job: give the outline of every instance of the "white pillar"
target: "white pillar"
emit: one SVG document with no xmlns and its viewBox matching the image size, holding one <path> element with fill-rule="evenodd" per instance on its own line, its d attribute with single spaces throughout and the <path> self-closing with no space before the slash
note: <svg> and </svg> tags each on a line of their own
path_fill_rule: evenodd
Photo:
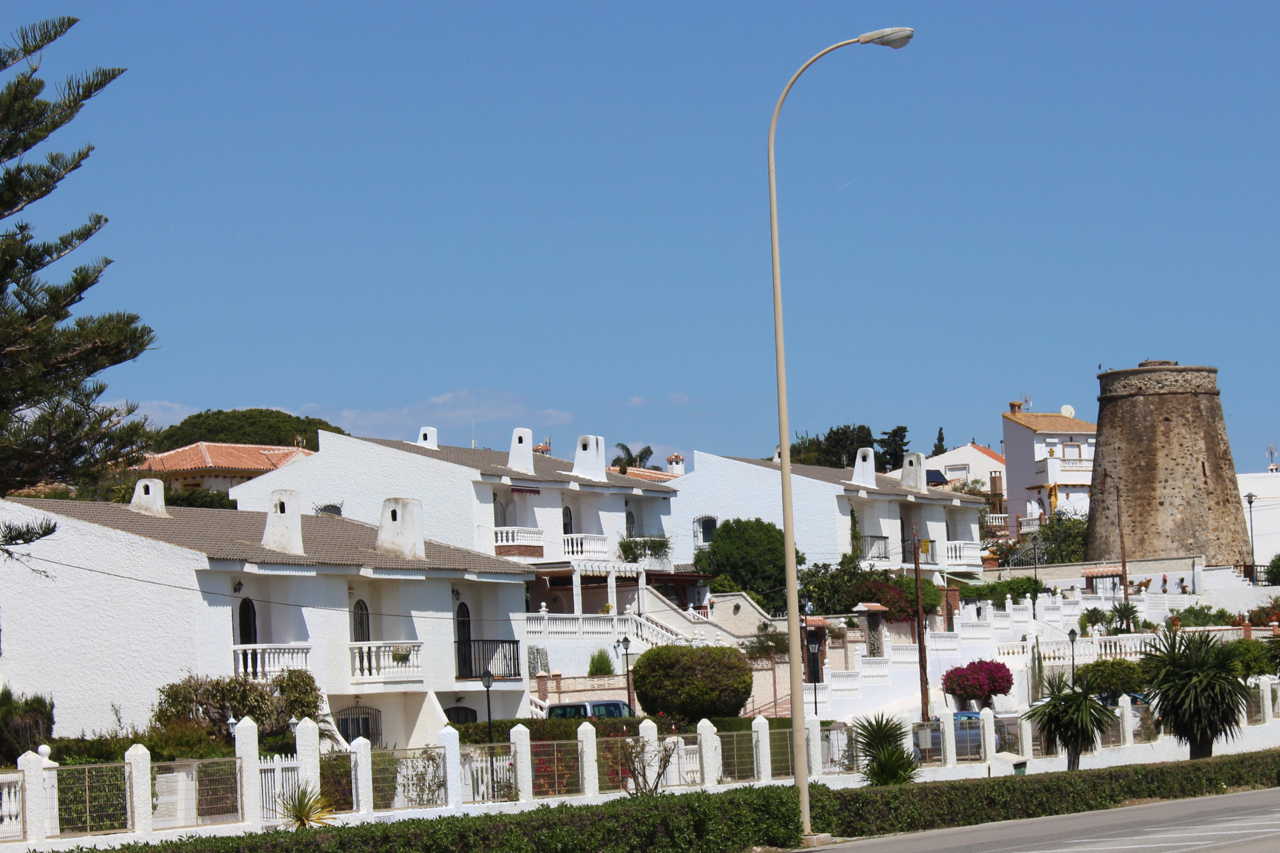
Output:
<svg viewBox="0 0 1280 853">
<path fill-rule="evenodd" d="M 518 797 L 519 802 L 533 802 L 533 784 L 530 733 L 527 727 L 522 724 L 517 724 L 510 729 L 509 737 L 511 745 L 512 759 L 515 766 Z"/>
<path fill-rule="evenodd" d="M 810 717 L 805 720 L 807 736 L 806 740 L 807 748 L 807 767 L 811 779 L 820 779 L 822 775 L 821 738 L 821 721 L 814 717 Z"/>
<path fill-rule="evenodd" d="M 996 734 L 994 712 L 989 708 L 985 708 L 980 711 L 981 729 L 981 735 L 984 759 L 988 763 L 992 762 L 992 757 L 998 751 Z"/>
<path fill-rule="evenodd" d="M 1020 745 L 1019 747 L 1021 755 L 1029 761 L 1033 756 L 1033 731 L 1031 722 L 1024 717 L 1020 716 L 1018 724 Z"/>
<path fill-rule="evenodd" d="M 373 811 L 373 791 L 371 757 L 371 743 L 367 738 L 359 737 L 350 742 L 351 758 L 354 763 L 355 803 L 356 811 L 363 815 L 370 815 Z"/>
<path fill-rule="evenodd" d="M 582 615 L 582 595 L 581 574 L 578 568 L 574 566 L 572 578 L 573 613 L 576 615 Z"/>
<path fill-rule="evenodd" d="M 124 760 L 130 771 L 131 798 L 133 805 L 133 817 L 134 831 L 146 835 L 153 831 L 153 817 L 151 791 L 151 767 L 150 754 L 146 747 L 141 744 L 133 744 L 125 753 Z M 183 799 L 179 800 L 179 808 L 183 807 Z"/>
<path fill-rule="evenodd" d="M 660 747 L 657 728 L 656 724 L 650 719 L 645 719 L 639 726 L 639 736 L 643 751 L 644 773 L 644 780 L 649 790 L 656 790 L 655 785 L 657 778 L 660 761 Z"/>
<path fill-rule="evenodd" d="M 697 728 L 702 786 L 706 790 L 713 791 L 719 788 L 719 780 L 722 773 L 720 746 L 716 727 L 708 719 L 703 719 L 697 724 Z"/>
<path fill-rule="evenodd" d="M 607 574 L 607 600 L 609 607 L 609 614 L 616 615 L 618 611 L 616 577 L 616 570 L 610 569 Z"/>
<path fill-rule="evenodd" d="M 295 735 L 296 752 L 299 763 L 299 784 L 318 793 L 321 788 L 320 765 L 319 727 L 311 718 L 305 718 L 298 723 Z"/>
<path fill-rule="evenodd" d="M 955 729 L 953 711 L 943 710 L 939 715 L 942 731 L 942 743 L 945 766 L 954 767 L 956 763 Z"/>
<path fill-rule="evenodd" d="M 1127 747 L 1133 745 L 1133 720 L 1131 700 L 1129 694 L 1122 694 L 1119 698 L 1117 713 L 1121 721 L 1122 746 Z"/>
<path fill-rule="evenodd" d="M 59 804 L 59 779 L 56 771 L 59 765 L 50 759 L 51 749 L 46 743 L 38 747 L 37 752 L 41 759 L 43 768 L 42 785 L 46 804 Z M 47 837 L 60 837 L 60 820 L 57 807 L 52 808 L 52 813 L 46 816 L 45 828 Z"/>
<path fill-rule="evenodd" d="M 762 716 L 758 716 L 752 721 L 751 728 L 754 734 L 757 777 L 758 782 L 768 782 L 772 779 L 771 766 L 771 741 L 768 720 Z"/>
<path fill-rule="evenodd" d="M 644 593 L 646 586 L 646 570 L 641 567 L 638 571 L 638 580 L 637 591 L 636 608 L 635 612 L 639 614 L 643 612 L 643 607 Z"/>
<path fill-rule="evenodd" d="M 56 831 L 50 834 L 46 827 L 46 803 L 44 775 L 44 758 L 39 754 L 29 751 L 19 757 L 17 764 L 18 770 L 22 773 L 24 782 L 23 803 L 23 822 L 25 827 L 27 847 L 42 847 L 45 837 L 56 836 Z"/>
<path fill-rule="evenodd" d="M 596 729 L 588 722 L 584 722 L 577 728 L 577 736 L 580 754 L 580 773 L 583 796 L 594 797 L 599 793 L 598 764 L 598 753 L 596 743 Z"/>
<path fill-rule="evenodd" d="M 259 748 L 258 727 L 250 717 L 245 716 L 235 725 L 234 730 L 236 756 L 240 758 L 243 812 L 243 821 L 251 831 L 261 828 L 263 819 L 261 777 L 259 765 Z"/>
<path fill-rule="evenodd" d="M 1263 676 L 1258 679 L 1260 694 L 1262 712 L 1263 724 L 1268 725 L 1273 722 L 1275 710 L 1273 703 L 1273 697 L 1272 686 L 1276 679 L 1271 676 Z"/>
<path fill-rule="evenodd" d="M 462 770 L 461 766 L 459 732 L 451 726 L 446 725 L 439 734 L 438 740 L 444 751 L 446 791 L 446 803 L 448 808 L 457 809 L 461 807 L 462 799 Z"/>
</svg>

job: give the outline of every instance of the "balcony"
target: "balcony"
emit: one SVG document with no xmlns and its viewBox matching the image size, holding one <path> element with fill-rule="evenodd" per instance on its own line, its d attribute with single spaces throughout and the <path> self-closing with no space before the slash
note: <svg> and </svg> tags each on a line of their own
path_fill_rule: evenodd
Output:
<svg viewBox="0 0 1280 853">
<path fill-rule="evenodd" d="M 563 550 L 566 557 L 606 558 L 610 556 L 607 549 L 607 537 L 603 535 L 585 534 L 569 534 L 563 536 Z"/>
<path fill-rule="evenodd" d="M 455 652 L 457 668 L 457 679 L 479 679 L 487 669 L 496 679 L 521 678 L 519 642 L 514 640 L 472 640 L 455 642 Z"/>
<path fill-rule="evenodd" d="M 946 543 L 947 564 L 954 565 L 980 566 L 982 564 L 981 543 L 970 541 L 951 541 Z"/>
<path fill-rule="evenodd" d="M 505 527 L 494 528 L 494 541 L 495 555 L 501 557 L 523 557 L 540 559 L 544 556 L 543 543 L 543 531 L 539 528 Z"/>
<path fill-rule="evenodd" d="M 862 559 L 867 560 L 889 560 L 889 538 L 886 536 L 880 536 L 864 535 L 862 538 Z"/>
<path fill-rule="evenodd" d="M 993 528 L 1007 528 L 1008 524 L 1008 514 L 1003 514 L 989 513 L 986 520 L 987 526 Z"/>
<path fill-rule="evenodd" d="M 421 656 L 422 642 L 397 642 L 377 643 L 363 642 L 349 644 L 351 675 L 353 682 L 376 682 L 417 681 L 422 679 Z"/>
<path fill-rule="evenodd" d="M 1036 517 L 1019 519 L 1019 532 L 1022 534 L 1033 533 L 1039 530 L 1042 522 L 1038 516 Z"/>
<path fill-rule="evenodd" d="M 286 670 L 308 670 L 308 657 L 311 645 L 295 644 L 253 644 L 233 646 L 233 662 L 234 672 L 237 677 L 244 677 L 254 681 L 268 681 L 276 675 Z"/>
<path fill-rule="evenodd" d="M 919 539 L 921 565 L 934 565 L 938 564 L 937 544 L 935 540 L 927 539 Z M 902 563 L 907 564 L 913 564 L 914 560 L 913 549 L 913 541 L 905 538 L 902 542 Z"/>
<path fill-rule="evenodd" d="M 1037 485 L 1090 485 L 1092 477 L 1093 459 L 1046 457 L 1036 463 L 1035 473 Z"/>
</svg>

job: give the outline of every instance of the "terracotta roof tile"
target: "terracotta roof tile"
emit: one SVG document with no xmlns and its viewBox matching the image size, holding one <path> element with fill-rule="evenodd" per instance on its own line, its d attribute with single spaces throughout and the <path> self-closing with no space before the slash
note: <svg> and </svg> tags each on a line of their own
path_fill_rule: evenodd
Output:
<svg viewBox="0 0 1280 853">
<path fill-rule="evenodd" d="M 646 469 L 632 467 L 628 469 L 626 476 L 637 479 L 655 482 L 664 482 L 679 478 L 681 475 L 658 470 Z M 613 474 L 619 474 L 619 468 L 616 466 L 611 466 L 606 470 Z"/>
<path fill-rule="evenodd" d="M 1002 416 L 1039 433 L 1074 433 L 1089 434 L 1096 433 L 1097 429 L 1096 424 L 1069 417 L 1058 413 L 1028 413 L 1024 412 L 1016 413 L 1005 412 Z"/>
<path fill-rule="evenodd" d="M 974 448 L 990 458 L 1002 464 L 1007 464 L 1004 456 L 994 451 L 988 447 L 972 442 L 971 441 L 970 447 Z"/>
<path fill-rule="evenodd" d="M 151 456 L 133 469 L 143 471 L 168 472 L 210 470 L 226 470 L 251 471 L 262 473 L 276 469 L 300 457 L 312 455 L 314 451 L 293 447 L 205 442 L 198 442 L 187 446 Z"/>
</svg>

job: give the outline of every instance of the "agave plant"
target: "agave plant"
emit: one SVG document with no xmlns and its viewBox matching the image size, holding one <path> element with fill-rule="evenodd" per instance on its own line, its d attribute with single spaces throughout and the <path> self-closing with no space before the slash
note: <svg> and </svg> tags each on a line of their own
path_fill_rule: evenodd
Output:
<svg viewBox="0 0 1280 853">
<path fill-rule="evenodd" d="M 1160 634 L 1144 655 L 1144 663 L 1150 673 L 1148 692 L 1164 727 L 1180 741 L 1190 744 L 1190 759 L 1211 758 L 1214 739 L 1233 736 L 1240 730 L 1240 722 L 1250 692 L 1239 676 L 1240 669 L 1236 659 L 1237 649 L 1220 642 L 1209 633 L 1178 631 L 1167 631 Z"/>
<path fill-rule="evenodd" d="M 307 784 L 298 786 L 281 794 L 279 798 L 279 811 L 285 820 L 285 826 L 290 829 L 306 828 L 330 825 L 335 815 L 335 811 L 329 800 L 311 785 Z"/>
<path fill-rule="evenodd" d="M 879 712 L 873 717 L 860 720 L 854 725 L 854 740 L 857 750 L 865 759 L 863 773 L 870 785 L 898 785 L 913 782 L 918 772 L 918 762 L 902 745 L 908 731 L 906 724 L 899 720 Z"/>
<path fill-rule="evenodd" d="M 1080 754 L 1092 745 L 1114 717 L 1113 712 L 1093 694 L 1087 673 L 1079 672 L 1075 685 L 1071 685 L 1064 673 L 1056 673 L 1048 679 L 1048 700 L 1024 714 L 1025 718 L 1038 726 L 1043 737 L 1055 744 L 1067 754 L 1069 771 L 1079 770 Z"/>
</svg>

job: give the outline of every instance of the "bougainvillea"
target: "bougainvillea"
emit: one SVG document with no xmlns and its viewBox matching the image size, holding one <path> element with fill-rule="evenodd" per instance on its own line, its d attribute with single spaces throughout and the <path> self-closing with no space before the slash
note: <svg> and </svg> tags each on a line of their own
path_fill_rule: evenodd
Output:
<svg viewBox="0 0 1280 853">
<path fill-rule="evenodd" d="M 890 622 L 905 622 L 913 620 L 916 616 L 914 597 L 909 598 L 903 590 L 893 584 L 874 580 L 867 580 L 856 583 L 849 589 L 848 600 L 861 603 L 878 603 L 888 608 L 885 618 Z"/>
<path fill-rule="evenodd" d="M 943 676 L 943 688 L 945 692 L 964 702 L 973 701 L 986 705 L 994 695 L 1007 695 L 1013 687 L 1013 677 L 1008 667 L 1004 663 L 982 660 L 977 660 L 964 666 L 951 669 Z"/>
</svg>

